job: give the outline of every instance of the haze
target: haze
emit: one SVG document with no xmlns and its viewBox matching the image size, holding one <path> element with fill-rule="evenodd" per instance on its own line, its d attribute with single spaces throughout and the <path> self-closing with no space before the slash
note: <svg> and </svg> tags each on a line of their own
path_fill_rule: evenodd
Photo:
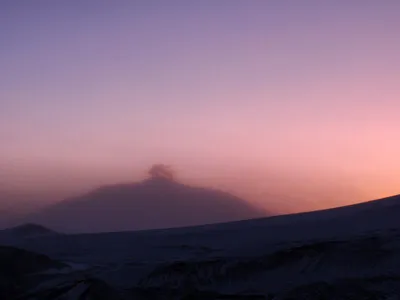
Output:
<svg viewBox="0 0 400 300">
<path fill-rule="evenodd" d="M 172 165 L 181 181 L 195 185 L 219 187 L 276 211 L 303 211 L 362 201 L 398 193 L 400 173 L 399 113 L 400 109 L 400 1 L 390 1 L 276 1 L 207 1 L 102 1 L 96 0 L 41 1 L 5 0 L 0 3 L 0 187 L 6 200 L 40 202 L 58 200 L 102 184 L 133 181 L 143 178 L 148 167 L 159 162 Z"/>
</svg>

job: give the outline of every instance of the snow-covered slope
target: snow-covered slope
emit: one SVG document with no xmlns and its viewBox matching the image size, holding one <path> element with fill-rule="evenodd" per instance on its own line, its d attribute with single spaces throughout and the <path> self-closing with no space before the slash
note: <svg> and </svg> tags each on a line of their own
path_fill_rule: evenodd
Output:
<svg viewBox="0 0 400 300">
<path fill-rule="evenodd" d="M 44 254 L 65 264 L 81 266 L 70 273 L 60 273 L 56 283 L 44 278 L 41 287 L 25 292 L 31 296 L 23 299 L 41 299 L 39 295 L 64 295 L 66 299 L 93 299 L 85 297 L 91 293 L 97 293 L 103 289 L 111 294 L 110 299 L 325 299 L 396 299 L 400 292 L 400 196 L 360 204 L 322 211 L 221 224 L 163 230 L 51 236 L 34 239 L 28 242 L 22 240 L 15 246 Z"/>
</svg>

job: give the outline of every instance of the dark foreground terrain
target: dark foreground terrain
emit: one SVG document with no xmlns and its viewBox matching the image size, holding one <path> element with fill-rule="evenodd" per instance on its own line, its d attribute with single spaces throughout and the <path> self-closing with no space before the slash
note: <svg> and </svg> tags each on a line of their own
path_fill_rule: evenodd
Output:
<svg viewBox="0 0 400 300">
<path fill-rule="evenodd" d="M 145 231 L 71 235 L 54 233 L 34 236 L 13 236 L 9 230 L 0 233 L 0 292 L 0 299 L 69 299 L 73 300 L 102 299 L 303 299 L 382 299 L 393 300 L 400 298 L 400 196 L 331 210 L 222 224 L 177 229 Z"/>
</svg>

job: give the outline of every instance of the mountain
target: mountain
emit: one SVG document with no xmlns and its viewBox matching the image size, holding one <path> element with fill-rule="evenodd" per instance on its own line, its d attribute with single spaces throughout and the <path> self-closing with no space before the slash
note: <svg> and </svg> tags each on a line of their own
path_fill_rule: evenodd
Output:
<svg viewBox="0 0 400 300">
<path fill-rule="evenodd" d="M 247 219 L 265 216 L 265 212 L 241 199 L 230 194 L 221 191 L 187 186 L 164 178 L 153 178 L 138 183 L 104 186 L 85 195 L 58 203 L 30 216 L 27 221 L 39 224 L 65 232 L 102 232 L 150 229 L 187 226 Z"/>
<path fill-rule="evenodd" d="M 12 244 L 16 244 L 23 241 L 41 237 L 51 236 L 61 234 L 52 230 L 40 225 L 34 224 L 25 224 L 17 226 L 0 230 L 0 244 L 8 245 Z"/>
<path fill-rule="evenodd" d="M 59 233 L 38 224 L 27 223 L 25 224 L 10 228 L 7 228 L 3 230 L 0 230 L 0 234 L 7 234 L 12 235 L 17 237 L 26 238 L 37 237 L 60 234 Z"/>
<path fill-rule="evenodd" d="M 33 253 L 42 253 L 54 261 L 67 266 L 59 270 L 53 267 L 52 271 L 38 272 L 25 278 L 25 273 L 21 271 L 21 282 L 36 282 L 37 286 L 27 285 L 12 286 L 19 299 L 71 299 L 118 299 L 123 300 L 140 299 L 144 300 L 171 299 L 201 299 L 205 300 L 226 299 L 303 300 L 369 299 L 380 300 L 397 299 L 400 294 L 400 203 L 400 196 L 388 198 L 355 205 L 321 211 L 202 226 L 145 231 L 63 235 L 51 235 L 28 240 L 19 240 L 17 247 Z M 9 282 L 5 274 L 4 282 Z M 3 255 L 0 250 L 0 263 Z"/>
</svg>

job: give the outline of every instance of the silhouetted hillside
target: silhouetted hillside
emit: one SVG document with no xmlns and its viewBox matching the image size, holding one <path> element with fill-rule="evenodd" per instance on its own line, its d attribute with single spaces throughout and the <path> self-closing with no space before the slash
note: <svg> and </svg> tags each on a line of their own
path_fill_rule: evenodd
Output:
<svg viewBox="0 0 400 300">
<path fill-rule="evenodd" d="M 138 183 L 104 186 L 80 197 L 67 200 L 50 207 L 30 217 L 28 221 L 44 225 L 59 230 L 69 232 L 91 232 L 114 231 L 148 229 L 186 226 L 230 221 L 254 218 L 265 216 L 266 213 L 243 200 L 230 194 L 221 191 L 187 186 L 164 178 L 153 178 Z"/>
<path fill-rule="evenodd" d="M 59 234 L 58 233 L 54 231 L 43 226 L 36 224 L 29 223 L 21 225 L 14 227 L 5 229 L 0 232 L 4 233 L 8 233 L 21 237 L 27 237 L 46 236 L 50 235 Z"/>
<path fill-rule="evenodd" d="M 52 236 L 61 234 L 52 230 L 37 224 L 24 224 L 19 226 L 3 229 L 5 230 L 0 230 L 0 244 L 7 245 L 17 245 L 27 240 L 31 241 L 32 239 Z"/>
<path fill-rule="evenodd" d="M 21 252 L 12 248 L 0 249 L 0 283 L 0 298 L 25 300 L 38 299 L 61 300 L 117 299 L 122 300 L 141 299 L 145 300 L 228 299 L 245 299 L 318 300 L 323 299 L 380 300 L 397 299 L 400 294 L 400 196 L 387 198 L 334 209 L 221 224 L 164 230 L 63 235 L 51 235 L 43 238 L 25 239 L 15 245 L 30 252 Z M 130 188 L 147 192 L 149 186 L 161 185 L 157 190 L 174 189 L 180 186 L 166 181 L 147 181 Z M 92 194 L 110 196 L 113 189 L 120 191 L 126 186 L 101 188 Z M 40 258 L 34 253 L 43 253 L 46 257 Z M 71 222 L 81 222 L 78 217 Z M 77 202 L 85 203 L 85 197 Z M 18 298 L 9 297 L 14 293 Z"/>
<path fill-rule="evenodd" d="M 51 259 L 45 255 L 31 252 L 13 247 L 4 246 L 0 246 L 0 299 L 21 299 L 20 297 L 23 292 L 39 285 L 37 278 L 32 278 L 32 275 L 49 270 L 59 270 L 68 266 L 64 264 Z"/>
</svg>

